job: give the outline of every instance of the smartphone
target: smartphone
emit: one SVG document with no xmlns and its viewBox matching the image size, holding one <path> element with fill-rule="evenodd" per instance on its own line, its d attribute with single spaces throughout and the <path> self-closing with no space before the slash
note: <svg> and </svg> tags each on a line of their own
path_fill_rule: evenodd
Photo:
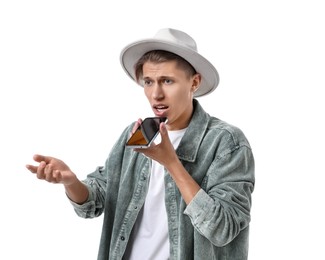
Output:
<svg viewBox="0 0 325 260">
<path fill-rule="evenodd" d="M 154 140 L 158 134 L 159 132 L 159 127 L 161 122 L 167 122 L 167 118 L 165 117 L 148 117 L 143 120 L 141 124 L 128 140 L 126 144 L 127 147 L 136 148 L 147 148 Z"/>
</svg>

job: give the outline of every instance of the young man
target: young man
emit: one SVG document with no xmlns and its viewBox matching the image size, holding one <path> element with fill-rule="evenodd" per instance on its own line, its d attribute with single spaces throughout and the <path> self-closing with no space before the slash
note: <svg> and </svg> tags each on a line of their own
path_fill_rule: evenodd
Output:
<svg viewBox="0 0 325 260">
<path fill-rule="evenodd" d="M 224 259 L 240 260 L 248 258 L 248 249 L 251 197 L 254 187 L 254 160 L 250 145 L 241 130 L 206 113 L 195 98 L 211 93 L 218 86 L 219 76 L 214 66 L 197 52 L 195 41 L 184 32 L 172 29 L 162 29 L 153 38 L 137 41 L 124 48 L 121 54 L 121 63 L 127 74 L 143 88 L 155 116 L 168 118 L 168 123 L 160 123 L 160 135 L 149 148 L 127 148 L 125 144 L 127 140 L 140 124 L 141 120 L 127 127 L 115 144 L 103 167 L 99 167 L 81 182 L 64 162 L 49 156 L 35 155 L 34 160 L 39 163 L 37 166 L 27 165 L 28 169 L 42 179 L 55 183 L 62 183 L 68 196 L 78 215 L 85 218 L 92 218 L 104 213 L 104 219 L 98 259 L 127 259 L 144 260 L 177 259 L 181 260 Z"/>
</svg>

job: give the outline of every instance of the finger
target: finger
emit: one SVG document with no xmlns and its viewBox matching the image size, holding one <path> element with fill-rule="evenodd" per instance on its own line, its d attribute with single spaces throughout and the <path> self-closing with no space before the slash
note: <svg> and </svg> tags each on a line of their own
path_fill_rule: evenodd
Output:
<svg viewBox="0 0 325 260">
<path fill-rule="evenodd" d="M 35 173 L 37 172 L 37 168 L 39 167 L 31 165 L 26 165 L 26 167 L 30 172 Z"/>
<path fill-rule="evenodd" d="M 53 168 L 52 164 L 46 164 L 45 169 L 44 167 L 44 172 L 47 176 L 47 174 L 52 174 L 53 170 Z"/>
<path fill-rule="evenodd" d="M 36 172 L 37 178 L 42 179 L 46 178 L 45 177 L 44 170 L 46 166 L 46 163 L 43 161 L 42 160 L 37 168 L 37 171 Z"/>
<path fill-rule="evenodd" d="M 46 181 L 53 183 L 59 183 L 61 181 L 62 177 L 61 172 L 59 170 L 55 170 L 51 164 L 47 164 L 44 170 L 45 178 Z"/>
<path fill-rule="evenodd" d="M 45 174 L 45 180 L 48 182 L 55 182 L 53 181 L 54 179 L 52 173 L 49 173 Z"/>
<path fill-rule="evenodd" d="M 53 170 L 53 182 L 58 183 L 60 183 L 62 180 L 62 176 L 60 171 L 59 170 L 55 170 L 54 172 Z"/>
<path fill-rule="evenodd" d="M 163 139 L 165 136 L 166 138 L 166 134 L 168 137 L 168 131 L 167 130 L 166 125 L 163 121 L 161 124 L 160 122 L 160 133 Z"/>
<path fill-rule="evenodd" d="M 141 124 L 142 123 L 142 119 L 140 117 L 135 123 L 133 126 L 131 133 L 129 134 L 129 138 L 134 134 Z"/>
<path fill-rule="evenodd" d="M 142 119 L 140 117 L 135 123 L 132 129 L 132 133 L 131 131 L 132 135 L 138 128 L 141 124 L 142 123 Z"/>
<path fill-rule="evenodd" d="M 49 182 L 55 182 L 54 171 L 52 164 L 47 164 L 45 167 L 44 172 L 45 176 L 45 180 Z"/>
<path fill-rule="evenodd" d="M 34 161 L 39 162 L 40 164 L 41 161 L 48 162 L 49 160 L 50 159 L 46 156 L 41 155 L 39 154 L 35 154 L 33 157 Z"/>
<path fill-rule="evenodd" d="M 162 144 L 163 144 L 171 146 L 172 144 L 168 134 L 167 128 L 165 123 L 161 123 L 160 126 L 161 143 Z"/>
</svg>

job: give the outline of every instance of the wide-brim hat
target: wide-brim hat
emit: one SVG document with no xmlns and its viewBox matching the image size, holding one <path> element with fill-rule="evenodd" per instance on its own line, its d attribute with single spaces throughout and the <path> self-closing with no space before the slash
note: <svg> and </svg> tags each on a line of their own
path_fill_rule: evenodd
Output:
<svg viewBox="0 0 325 260">
<path fill-rule="evenodd" d="M 146 53 L 153 50 L 162 50 L 171 52 L 176 54 L 183 58 L 193 66 L 197 73 L 201 73 L 201 83 L 199 89 L 194 93 L 194 97 L 206 95 L 214 91 L 218 85 L 219 81 L 219 76 L 217 71 L 213 65 L 208 60 L 198 53 L 195 40 L 187 34 L 181 31 L 169 28 L 165 28 L 158 31 L 154 37 L 136 41 L 128 45 L 121 51 L 120 58 L 121 65 L 125 71 L 134 81 L 138 83 L 135 76 L 135 69 L 134 67 L 138 60 Z"/>
</svg>

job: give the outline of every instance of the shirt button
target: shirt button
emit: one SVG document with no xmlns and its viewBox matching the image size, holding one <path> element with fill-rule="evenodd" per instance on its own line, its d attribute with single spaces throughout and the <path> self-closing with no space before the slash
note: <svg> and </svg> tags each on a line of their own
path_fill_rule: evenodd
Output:
<svg viewBox="0 0 325 260">
<path fill-rule="evenodd" d="M 126 237 L 122 236 L 119 238 L 123 241 L 126 239 L 124 238 Z"/>
</svg>

